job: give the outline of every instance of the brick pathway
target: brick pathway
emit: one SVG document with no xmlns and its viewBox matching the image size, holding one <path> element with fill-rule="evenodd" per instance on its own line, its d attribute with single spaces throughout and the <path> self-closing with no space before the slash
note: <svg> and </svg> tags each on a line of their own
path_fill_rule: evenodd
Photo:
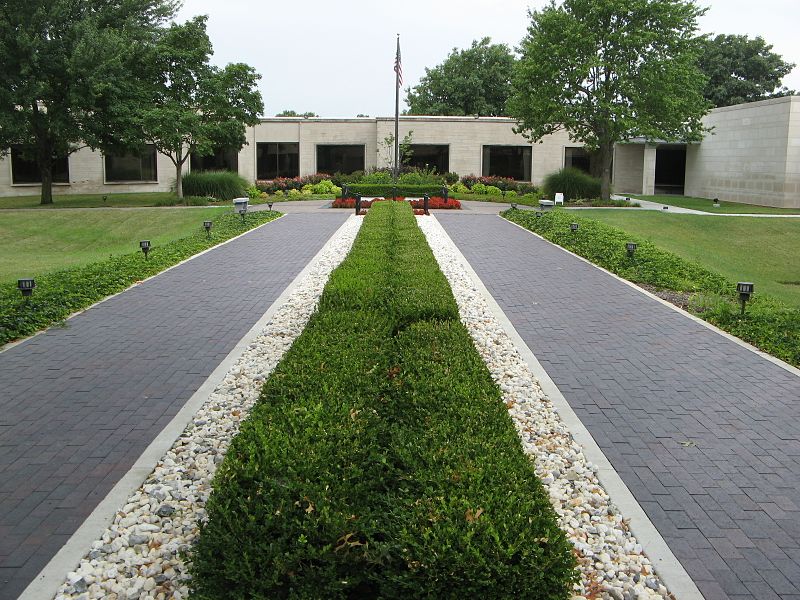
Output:
<svg viewBox="0 0 800 600">
<path fill-rule="evenodd" d="M 619 281 L 496 216 L 439 213 L 438 218 L 619 473 L 707 600 L 725 599 L 800 600 L 800 378 L 634 290 Z"/>
<path fill-rule="evenodd" d="M 288 215 L 134 288 L 70 320 L 66 328 L 54 328 L 0 354 L 0 600 L 15 599 L 97 505 L 155 437 L 351 213 L 332 211 L 325 213 Z"/>
</svg>

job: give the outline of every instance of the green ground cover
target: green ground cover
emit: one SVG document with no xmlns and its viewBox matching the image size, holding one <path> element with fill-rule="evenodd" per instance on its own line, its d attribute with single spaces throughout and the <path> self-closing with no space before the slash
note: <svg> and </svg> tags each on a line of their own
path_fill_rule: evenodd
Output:
<svg viewBox="0 0 800 600">
<path fill-rule="evenodd" d="M 720 207 L 714 207 L 712 199 L 699 198 L 673 195 L 625 195 L 630 197 L 654 202 L 667 205 L 703 211 L 712 213 L 743 214 L 800 214 L 800 209 L 786 209 L 748 204 L 728 202 L 720 202 Z"/>
<path fill-rule="evenodd" d="M 32 277 L 51 271 L 101 261 L 114 255 L 129 254 L 136 251 L 140 240 L 149 239 L 155 247 L 203 230 L 202 225 L 205 220 L 215 220 L 223 214 L 230 212 L 231 208 L 185 209 L 159 209 L 128 211 L 99 211 L 90 209 L 70 211 L 0 211 L 0 283 L 15 281 L 20 277 Z"/>
<path fill-rule="evenodd" d="M 407 205 L 389 202 L 373 205 L 346 261 L 332 274 L 321 299 L 319 309 L 265 384 L 259 402 L 234 439 L 216 475 L 200 537 L 189 555 L 193 598 L 425 598 L 522 597 L 552 600 L 567 599 L 576 574 L 571 546 L 560 529 L 544 489 L 524 452 L 500 394 L 460 320 L 453 295 Z"/>
<path fill-rule="evenodd" d="M 587 216 L 650 240 L 658 246 L 723 275 L 731 281 L 753 281 L 757 293 L 766 293 L 800 309 L 800 219 L 730 218 L 713 218 L 701 216 L 671 214 L 643 211 L 632 214 L 624 211 L 596 210 Z"/>
<path fill-rule="evenodd" d="M 122 207 L 127 208 L 168 206 L 175 206 L 180 204 L 199 205 L 205 205 L 210 204 L 207 198 L 185 198 L 180 202 L 175 194 L 171 192 L 152 192 L 146 193 L 81 194 L 74 194 L 54 195 L 54 202 L 50 205 L 41 205 L 39 196 L 0 197 L 0 209 L 19 209 L 24 208 L 47 209 L 74 208 L 100 208 L 107 207 L 118 208 Z"/>
<path fill-rule="evenodd" d="M 0 215 L 0 246 L 4 261 L 10 256 L 12 261 L 1 263 L 6 281 L 0 283 L 0 345 L 34 333 L 66 318 L 71 314 L 214 245 L 279 216 L 275 211 L 250 212 L 245 222 L 228 209 L 159 210 L 148 211 L 55 211 L 51 212 L 15 211 Z M 24 302 L 16 286 L 16 278 L 36 275 L 37 288 L 29 302 Z M 94 236 L 98 244 L 107 244 L 106 250 L 98 254 L 80 239 L 81 235 Z M 150 239 L 153 245 L 148 261 L 138 249 L 139 239 Z M 209 238 L 202 227 L 203 217 L 210 217 L 214 224 Z M 8 217 L 16 220 L 16 228 L 9 229 Z M 25 255 L 40 253 L 45 259 L 31 258 Z M 104 231 L 113 222 L 112 233 Z M 20 237 L 20 230 L 28 231 L 24 237 Z M 28 265 L 23 272 L 19 264 Z M 59 269 L 65 264 L 77 265 Z"/>
<path fill-rule="evenodd" d="M 506 218 L 633 282 L 648 285 L 658 289 L 685 293 L 689 298 L 689 310 L 726 331 L 795 366 L 800 366 L 800 309 L 766 293 L 759 293 L 757 284 L 755 297 L 748 303 L 746 315 L 740 316 L 735 287 L 736 281 L 743 280 L 741 276 L 731 277 L 710 268 L 709 264 L 723 264 L 731 260 L 741 260 L 737 254 L 719 254 L 709 263 L 708 255 L 718 251 L 706 235 L 707 250 L 695 249 L 696 255 L 704 258 L 695 260 L 684 258 L 642 235 L 606 223 L 594 218 L 597 213 L 616 219 L 615 211 L 593 211 L 586 218 L 565 210 L 549 211 L 537 219 L 533 211 L 510 210 L 503 213 Z M 739 220 L 734 218 L 716 219 L 709 217 L 636 213 L 629 216 L 637 220 L 664 218 L 660 225 L 655 221 L 654 227 L 666 227 L 671 219 L 678 219 L 676 227 L 687 227 L 695 220 L 703 233 L 717 226 L 732 227 L 728 222 Z M 729 245 L 732 232 L 718 232 L 716 246 Z M 625 245 L 628 240 L 640 244 L 633 256 L 628 256 Z M 773 219 L 742 219 L 758 228 L 763 220 L 773 224 Z M 570 231 L 570 222 L 579 223 L 579 231 Z M 742 253 L 757 251 L 748 246 Z M 738 274 L 738 268 L 729 264 L 727 269 L 734 269 Z M 788 233 L 790 239 L 798 233 Z"/>
</svg>

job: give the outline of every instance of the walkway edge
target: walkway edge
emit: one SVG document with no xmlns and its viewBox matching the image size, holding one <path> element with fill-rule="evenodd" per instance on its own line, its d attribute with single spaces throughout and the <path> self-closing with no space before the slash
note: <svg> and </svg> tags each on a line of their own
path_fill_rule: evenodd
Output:
<svg viewBox="0 0 800 600">
<path fill-rule="evenodd" d="M 277 221 L 288 215 L 283 213 L 277 217 L 260 225 L 199 252 L 161 271 L 142 280 L 133 283 L 124 289 L 101 299 L 87 307 L 77 310 L 58 323 L 65 323 L 71 319 L 133 288 L 151 280 L 194 259 L 220 247 L 232 242 L 248 234 Z M 39 335 L 46 332 L 53 327 L 59 326 L 57 322 L 26 337 L 7 343 L 0 347 L 0 353 L 22 344 Z M 205 208 L 203 207 L 189 207 L 192 208 Z M 71 209 L 57 209 L 60 210 L 73 210 Z M 108 210 L 118 210 L 109 208 Z"/>
<path fill-rule="evenodd" d="M 630 528 L 661 578 L 678 600 L 703 600 L 703 596 L 678 559 L 674 555 L 661 535 L 646 514 L 587 429 L 573 410 L 557 386 L 547 373 L 459 249 L 455 242 L 450 239 L 462 263 L 478 290 L 486 300 L 489 308 L 516 347 L 523 360 L 527 363 L 546 395 L 551 401 L 575 440 L 582 448 L 588 460 L 596 466 L 598 478 L 615 505 L 629 522 Z"/>
<path fill-rule="evenodd" d="M 228 371 L 309 273 L 332 242 L 355 216 L 351 214 L 278 297 L 261 317 L 228 354 L 178 412 L 142 453 L 126 474 L 121 478 L 63 546 L 20 595 L 18 600 L 41 600 L 54 597 L 69 572 L 79 564 L 81 559 L 112 522 L 116 511 L 125 504 L 130 495 L 141 486 L 158 462 L 173 445 L 195 414 L 221 382 Z"/>
<path fill-rule="evenodd" d="M 498 215 L 499 218 L 508 223 L 515 226 L 591 266 L 599 270 L 654 300 L 733 342 L 791 373 L 796 376 L 800 377 L 800 369 L 793 366 L 765 352 L 733 335 L 665 300 L 629 281 L 584 258 L 522 226 Z"/>
</svg>

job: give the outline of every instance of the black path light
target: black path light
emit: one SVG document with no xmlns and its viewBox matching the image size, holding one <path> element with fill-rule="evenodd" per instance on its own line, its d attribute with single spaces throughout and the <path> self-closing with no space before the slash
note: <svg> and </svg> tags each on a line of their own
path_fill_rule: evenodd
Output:
<svg viewBox="0 0 800 600">
<path fill-rule="evenodd" d="M 669 208 L 669 206 L 665 205 L 662 208 L 662 210 L 668 210 Z"/>
<path fill-rule="evenodd" d="M 356 195 L 355 193 L 355 213 L 357 216 L 360 215 L 361 209 L 361 194 L 357 193 Z"/>
<path fill-rule="evenodd" d="M 447 186 L 446 184 L 442 186 L 441 191 L 442 197 L 446 205 L 448 202 L 448 197 L 449 191 Z"/>
<path fill-rule="evenodd" d="M 629 257 L 633 257 L 636 250 L 638 246 L 637 243 L 631 242 L 627 242 L 626 245 L 626 250 Z"/>
<path fill-rule="evenodd" d="M 537 218 L 541 218 L 543 215 L 544 214 L 540 211 L 536 211 L 535 214 L 535 215 Z"/>
<path fill-rule="evenodd" d="M 272 200 L 269 200 L 267 203 L 269 211 L 272 212 L 272 208 L 274 203 Z"/>
<path fill-rule="evenodd" d="M 243 223 L 245 223 L 245 218 L 247 213 L 247 209 L 245 205 L 244 207 L 240 208 L 239 211 L 239 215 L 241 216 L 242 222 Z"/>
<path fill-rule="evenodd" d="M 741 314 L 744 315 L 745 313 L 745 304 L 749 301 L 751 296 L 754 292 L 754 284 L 751 282 L 737 282 L 737 290 L 741 304 Z"/>
<path fill-rule="evenodd" d="M 36 286 L 35 279 L 31 278 L 18 279 L 18 288 L 24 298 L 28 301 L 32 294 L 34 289 Z"/>
<path fill-rule="evenodd" d="M 713 202 L 713 206 L 716 207 L 720 207 L 720 203 L 719 198 L 714 198 Z"/>
<path fill-rule="evenodd" d="M 430 199 L 428 194 L 424 194 L 423 197 L 423 212 L 425 215 L 429 215 L 429 201 Z"/>
<path fill-rule="evenodd" d="M 212 221 L 208 220 L 203 222 L 203 226 L 206 232 L 208 238 L 210 238 L 210 231 L 212 227 L 213 223 Z"/>
<path fill-rule="evenodd" d="M 146 261 L 148 258 L 148 254 L 151 248 L 151 244 L 150 240 L 143 240 L 139 242 L 139 246 L 142 251 L 144 254 Z"/>
<path fill-rule="evenodd" d="M 572 222 L 570 225 L 570 230 L 573 232 L 577 231 L 579 228 L 579 224 L 575 222 Z"/>
<path fill-rule="evenodd" d="M 517 205 L 516 202 L 511 202 L 511 207 L 514 211 L 515 210 L 517 209 Z"/>
</svg>

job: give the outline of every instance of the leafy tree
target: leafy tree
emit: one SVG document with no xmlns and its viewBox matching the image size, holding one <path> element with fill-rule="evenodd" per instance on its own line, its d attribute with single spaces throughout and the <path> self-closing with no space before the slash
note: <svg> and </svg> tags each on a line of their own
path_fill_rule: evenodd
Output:
<svg viewBox="0 0 800 600">
<path fill-rule="evenodd" d="M 42 181 L 41 204 L 52 204 L 52 175 L 54 162 L 85 146 L 93 148 L 124 147 L 135 139 L 138 131 L 135 115 L 143 101 L 140 68 L 145 49 L 152 41 L 156 28 L 175 13 L 175 0 L 3 0 L 0 10 L 0 71 L 4 81 L 0 88 L 0 154 L 6 154 L 12 145 L 21 145 L 23 158 L 37 162 Z"/>
<path fill-rule="evenodd" d="M 378 151 L 384 159 L 385 164 L 393 168 L 394 164 L 394 159 L 395 139 L 394 134 L 390 133 L 383 141 L 378 143 Z M 410 130 L 400 141 L 398 145 L 400 160 L 400 165 L 408 165 L 413 155 L 413 130 Z"/>
<path fill-rule="evenodd" d="M 510 114 L 520 121 L 516 131 L 534 142 L 558 130 L 566 129 L 572 139 L 584 142 L 589 151 L 597 151 L 601 163 L 601 198 L 610 198 L 610 172 L 614 143 L 640 136 L 650 139 L 679 140 L 698 140 L 705 132 L 700 120 L 709 108 L 702 95 L 704 78 L 697 65 L 700 40 L 696 35 L 698 18 L 704 11 L 689 0 L 566 0 L 559 6 L 552 0 L 543 10 L 530 12 L 531 23 L 521 45 L 522 58 L 517 62 L 514 79 L 514 93 L 509 102 Z"/>
<path fill-rule="evenodd" d="M 762 37 L 751 39 L 744 35 L 719 35 L 704 40 L 699 64 L 701 69 L 708 78 L 703 94 L 715 107 L 727 106 L 793 94 L 794 92 L 782 86 L 782 80 L 796 65 L 784 61 L 781 56 L 772 51 L 772 46 L 767 44 Z"/>
<path fill-rule="evenodd" d="M 230 64 L 221 70 L 209 64 L 213 48 L 206 32 L 206 17 L 200 16 L 182 24 L 173 24 L 161 32 L 150 57 L 154 76 L 151 105 L 142 113 L 143 140 L 153 144 L 159 152 L 169 157 L 176 169 L 176 191 L 179 198 L 183 197 L 182 184 L 182 169 L 190 154 L 208 155 L 217 147 L 240 149 L 245 142 L 245 125 L 255 125 L 263 108 L 262 98 L 256 87 L 259 76 L 250 66 L 240 63 Z"/>
<path fill-rule="evenodd" d="M 293 110 L 285 110 L 275 115 L 277 117 L 296 117 L 307 118 L 318 117 L 319 115 L 315 113 L 310 111 L 302 113 L 299 113 Z"/>
<path fill-rule="evenodd" d="M 453 49 L 444 62 L 431 69 L 426 68 L 425 73 L 417 86 L 407 89 L 408 114 L 447 115 L 470 115 L 501 116 L 506 114 L 506 102 L 511 92 L 511 81 L 515 59 L 507 44 L 492 44 L 488 36 L 479 41 L 473 41 L 470 48 L 463 50 Z"/>
</svg>

